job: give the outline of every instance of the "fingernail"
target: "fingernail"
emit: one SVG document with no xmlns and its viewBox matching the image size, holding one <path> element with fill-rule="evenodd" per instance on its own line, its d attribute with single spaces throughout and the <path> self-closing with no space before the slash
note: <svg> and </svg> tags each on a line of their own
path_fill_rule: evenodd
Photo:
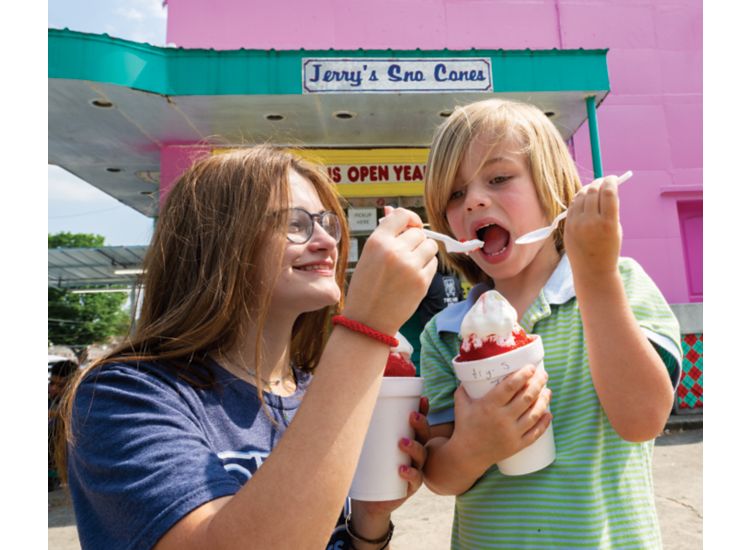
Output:
<svg viewBox="0 0 750 550">
<path fill-rule="evenodd" d="M 404 474 L 408 472 L 409 467 L 405 465 L 400 465 L 399 467 L 399 471 Z"/>
<path fill-rule="evenodd" d="M 413 412 L 412 415 L 413 420 L 418 421 L 420 421 L 422 417 L 422 415 L 421 414 L 417 412 Z"/>
<path fill-rule="evenodd" d="M 407 447 L 411 445 L 411 440 L 408 438 L 403 438 L 402 437 L 401 442 L 402 445 Z"/>
</svg>

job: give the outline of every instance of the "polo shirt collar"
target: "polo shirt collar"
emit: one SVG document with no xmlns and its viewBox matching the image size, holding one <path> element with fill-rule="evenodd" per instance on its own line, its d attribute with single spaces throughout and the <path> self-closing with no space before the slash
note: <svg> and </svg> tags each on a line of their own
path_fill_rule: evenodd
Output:
<svg viewBox="0 0 750 550">
<path fill-rule="evenodd" d="M 567 254 L 563 254 L 558 264 L 542 290 L 545 301 L 550 305 L 562 305 L 576 296 L 571 267 Z M 481 283 L 472 288 L 466 300 L 453 304 L 442 311 L 436 316 L 436 326 L 438 333 L 443 332 L 459 333 L 461 322 L 480 295 L 492 288 L 489 284 Z"/>
<path fill-rule="evenodd" d="M 576 297 L 576 293 L 573 283 L 573 274 L 567 254 L 563 254 L 560 261 L 542 290 L 549 305 L 561 305 Z"/>
</svg>

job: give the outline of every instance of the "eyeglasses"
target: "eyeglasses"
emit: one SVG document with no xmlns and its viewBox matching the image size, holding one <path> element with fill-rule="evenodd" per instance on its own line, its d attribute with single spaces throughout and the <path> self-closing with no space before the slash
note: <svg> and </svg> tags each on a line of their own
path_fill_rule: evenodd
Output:
<svg viewBox="0 0 750 550">
<path fill-rule="evenodd" d="M 317 214 L 313 214 L 301 208 L 291 208 L 289 211 L 289 217 L 287 233 L 287 239 L 291 242 L 297 244 L 305 244 L 312 238 L 315 223 L 317 223 L 334 239 L 337 244 L 340 241 L 342 232 L 341 223 L 337 214 L 331 211 L 325 211 Z"/>
</svg>

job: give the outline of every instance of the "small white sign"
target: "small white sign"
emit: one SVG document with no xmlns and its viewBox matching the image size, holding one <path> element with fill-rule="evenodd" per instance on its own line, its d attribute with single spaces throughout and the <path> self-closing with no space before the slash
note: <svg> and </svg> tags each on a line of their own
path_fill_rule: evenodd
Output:
<svg viewBox="0 0 750 550">
<path fill-rule="evenodd" d="M 348 208 L 348 220 L 350 231 L 373 231 L 377 226 L 377 208 Z"/>
<path fill-rule="evenodd" d="M 353 263 L 358 261 L 358 240 L 353 237 L 349 239 L 349 249 L 347 263 Z"/>
<path fill-rule="evenodd" d="M 491 60 L 487 58 L 394 58 L 390 59 L 376 58 L 303 58 L 302 63 L 304 93 L 337 93 L 358 92 L 373 93 L 394 92 L 417 93 L 462 92 L 485 92 L 493 90 L 491 68 Z"/>
</svg>

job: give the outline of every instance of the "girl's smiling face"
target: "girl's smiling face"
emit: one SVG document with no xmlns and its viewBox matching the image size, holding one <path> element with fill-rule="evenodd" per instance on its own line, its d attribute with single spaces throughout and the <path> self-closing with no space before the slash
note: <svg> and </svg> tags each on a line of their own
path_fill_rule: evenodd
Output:
<svg viewBox="0 0 750 550">
<path fill-rule="evenodd" d="M 337 241 L 322 228 L 319 223 L 315 223 L 312 235 L 309 241 L 303 244 L 290 243 L 284 236 L 284 249 L 281 267 L 272 292 L 272 308 L 277 312 L 285 311 L 295 316 L 305 312 L 317 310 L 335 304 L 340 298 L 340 289 L 334 276 L 338 257 Z M 289 176 L 291 193 L 290 207 L 303 209 L 312 214 L 319 214 L 326 210 L 311 182 L 292 170 Z"/>
<path fill-rule="evenodd" d="M 515 238 L 549 223 L 538 198 L 526 157 L 517 144 L 507 139 L 499 143 L 486 134 L 479 134 L 470 144 L 463 158 L 453 185 L 446 211 L 447 220 L 455 236 L 462 240 L 478 238 L 485 242 L 483 248 L 469 254 L 479 267 L 499 285 L 499 281 L 511 279 L 524 271 L 535 259 L 543 248 L 550 248 L 555 254 L 554 244 L 549 240 L 529 245 L 518 246 L 514 244 Z"/>
</svg>

